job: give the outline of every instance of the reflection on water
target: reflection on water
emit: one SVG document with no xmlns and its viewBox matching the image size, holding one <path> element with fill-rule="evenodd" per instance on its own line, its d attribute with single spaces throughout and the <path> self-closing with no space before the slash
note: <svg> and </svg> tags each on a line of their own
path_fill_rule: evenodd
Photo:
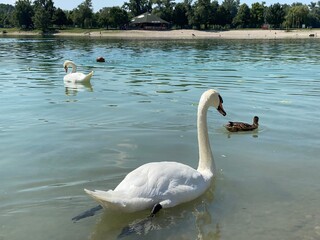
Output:
<svg viewBox="0 0 320 240">
<path fill-rule="evenodd" d="M 0 60 L 6 63 L 1 69 L 0 82 L 1 117 L 0 122 L 0 180 L 2 184 L 0 191 L 0 239 L 115 239 L 123 228 L 148 215 L 149 211 L 132 214 L 105 213 L 73 223 L 71 218 L 96 204 L 83 192 L 83 188 L 96 189 L 114 189 L 127 173 L 146 162 L 169 160 L 182 162 L 196 168 L 198 159 L 196 128 L 196 116 L 198 100 L 202 92 L 209 88 L 217 88 L 223 97 L 227 117 L 222 117 L 214 109 L 208 112 L 209 133 L 217 170 L 214 187 L 202 197 L 192 202 L 159 212 L 141 235 L 130 235 L 128 239 L 224 239 L 304 239 L 318 239 L 320 235 L 320 214 L 318 206 L 320 191 L 318 180 L 320 165 L 319 160 L 320 130 L 315 126 L 320 117 L 318 109 L 320 75 L 319 71 L 320 49 L 318 39 L 271 41 L 206 40 L 168 41 L 129 41 L 86 38 L 15 38 L 1 37 Z M 87 72 L 95 70 L 90 85 L 63 83 L 64 70 L 61 66 L 66 59 L 76 60 L 79 65 L 79 71 Z M 253 115 L 259 115 L 261 123 L 258 130 L 247 133 L 228 133 L 223 126 L 230 121 L 249 121 Z M 102 56 L 107 60 L 103 65 L 95 61 L 97 56 Z"/>
<path fill-rule="evenodd" d="M 76 82 L 64 81 L 65 89 L 65 94 L 70 96 L 71 95 L 75 96 L 79 92 L 87 90 L 87 91 L 92 92 L 93 92 L 93 88 L 91 83 L 89 82 L 82 83 L 78 82 Z"/>
<path fill-rule="evenodd" d="M 94 240 L 107 239 L 105 238 L 115 239 L 119 237 L 126 239 L 148 239 L 152 238 L 161 239 L 185 239 L 214 239 L 218 240 L 220 232 L 218 223 L 215 228 L 211 229 L 212 217 L 210 212 L 208 209 L 208 205 L 214 200 L 213 198 L 214 184 L 201 198 L 199 198 L 193 201 L 171 209 L 162 209 L 154 218 L 147 218 L 150 212 L 146 211 L 128 214 L 123 214 L 115 212 L 104 212 L 100 219 L 96 224 L 90 239 Z M 120 235 L 126 227 L 130 227 L 130 232 L 125 235 Z M 186 231 L 190 227 L 197 230 L 192 234 Z M 181 226 L 181 222 L 183 222 L 184 226 Z M 187 218 L 187 222 L 184 222 Z"/>
</svg>

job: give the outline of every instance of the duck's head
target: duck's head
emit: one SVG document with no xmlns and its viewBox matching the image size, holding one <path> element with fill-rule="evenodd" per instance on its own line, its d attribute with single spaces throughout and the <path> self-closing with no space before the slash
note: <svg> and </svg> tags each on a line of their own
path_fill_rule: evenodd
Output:
<svg viewBox="0 0 320 240">
<path fill-rule="evenodd" d="M 258 125 L 259 119 L 259 117 L 258 116 L 254 116 L 253 120 L 253 124 Z"/>
</svg>

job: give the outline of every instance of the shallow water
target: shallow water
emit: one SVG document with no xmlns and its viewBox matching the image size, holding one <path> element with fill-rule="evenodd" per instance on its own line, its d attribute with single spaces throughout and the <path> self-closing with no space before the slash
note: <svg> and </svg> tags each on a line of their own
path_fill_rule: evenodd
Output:
<svg viewBox="0 0 320 240">
<path fill-rule="evenodd" d="M 123 227 L 145 217 L 149 211 L 131 214 L 119 214 L 107 212 L 73 223 L 71 218 L 83 211 L 95 206 L 95 202 L 83 192 L 83 188 L 96 189 L 113 189 L 129 171 L 144 163 L 151 161 L 174 160 L 196 167 L 198 156 L 196 133 L 196 119 L 197 103 L 202 92 L 209 88 L 217 88 L 224 99 L 224 107 L 228 114 L 225 118 L 212 109 L 208 115 L 209 132 L 218 174 L 211 188 L 208 192 L 195 201 L 170 209 L 162 210 L 152 222 L 145 226 L 144 233 L 140 235 L 130 235 L 128 239 L 264 239 L 316 239 L 320 238 L 319 130 L 318 123 L 320 116 L 318 109 L 320 93 L 320 42 L 316 39 L 305 40 L 249 41 L 214 40 L 194 41 L 132 41 L 66 38 L 0 38 L 0 60 L 1 64 L 0 87 L 1 114 L 0 123 L 0 239 L 115 239 Z M 75 60 L 81 72 L 95 71 L 90 85 L 65 85 L 63 81 L 64 71 L 62 64 L 65 59 Z M 228 133 L 222 126 L 231 120 L 251 122 L 254 115 L 260 116 L 259 130 L 248 133 Z M 108 60 L 104 63 L 94 62 L 97 56 L 103 56 Z"/>
</svg>

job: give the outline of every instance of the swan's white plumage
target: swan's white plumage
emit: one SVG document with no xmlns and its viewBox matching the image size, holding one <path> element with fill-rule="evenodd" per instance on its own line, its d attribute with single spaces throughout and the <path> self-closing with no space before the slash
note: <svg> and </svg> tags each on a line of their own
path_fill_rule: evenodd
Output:
<svg viewBox="0 0 320 240">
<path fill-rule="evenodd" d="M 80 72 L 76 72 L 76 66 L 74 62 L 68 60 L 64 62 L 63 66 L 67 73 L 68 68 L 68 67 L 72 67 L 72 72 L 70 73 L 68 73 L 64 76 L 64 81 L 71 82 L 83 82 L 81 83 L 89 82 L 91 78 L 93 75 L 93 71 L 92 71 L 88 74 L 87 75 Z"/>
<path fill-rule="evenodd" d="M 145 164 L 130 172 L 114 190 L 104 191 L 97 190 L 93 191 L 85 189 L 85 191 L 105 208 L 109 209 L 118 210 L 125 212 L 133 212 L 146 209 L 151 208 L 156 204 L 160 203 L 163 208 L 167 208 L 175 206 L 181 203 L 193 200 L 204 193 L 208 188 L 214 175 L 214 165 L 209 140 L 206 119 L 206 113 L 210 105 L 218 109 L 218 107 L 222 108 L 223 115 L 225 115 L 219 96 L 218 92 L 214 90 L 208 90 L 202 96 L 199 103 L 198 112 L 198 130 L 199 152 L 199 166 L 197 170 L 187 165 L 177 162 L 154 162 Z"/>
</svg>

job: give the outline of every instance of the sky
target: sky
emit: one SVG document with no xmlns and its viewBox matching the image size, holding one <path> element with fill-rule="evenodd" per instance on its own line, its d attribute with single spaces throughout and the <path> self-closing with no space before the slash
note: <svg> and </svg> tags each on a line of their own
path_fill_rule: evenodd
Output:
<svg viewBox="0 0 320 240">
<path fill-rule="evenodd" d="M 122 6 L 124 2 L 129 2 L 129 0 L 92 0 L 94 13 L 105 7 Z M 58 8 L 58 7 L 64 10 L 71 10 L 75 8 L 85 0 L 75 0 L 71 1 L 61 0 L 53 0 L 54 4 L 54 6 Z M 267 6 L 271 5 L 275 3 L 286 4 L 291 4 L 295 2 L 299 2 L 305 4 L 310 4 L 310 2 L 316 2 L 319 0 L 263 0 L 265 1 Z M 262 0 L 240 0 L 240 4 L 246 3 L 249 7 L 250 7 L 252 3 L 258 2 L 260 3 L 264 1 Z M 0 0 L 0 3 L 7 4 L 15 5 L 16 0 Z M 177 2 L 181 2 L 184 0 L 177 0 L 174 2 L 179 3 Z M 217 0 L 220 4 L 223 0 Z M 195 2 L 196 0 L 192 1 Z"/>
</svg>

